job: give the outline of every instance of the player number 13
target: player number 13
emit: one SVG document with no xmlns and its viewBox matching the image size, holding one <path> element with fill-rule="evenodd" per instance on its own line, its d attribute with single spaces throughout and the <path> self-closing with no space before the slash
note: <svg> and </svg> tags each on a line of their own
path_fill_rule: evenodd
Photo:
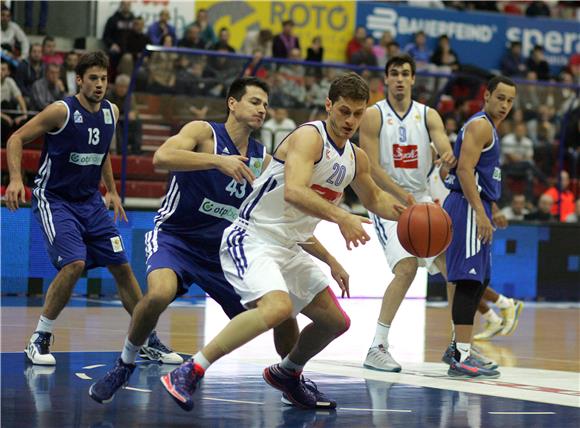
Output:
<svg viewBox="0 0 580 428">
<path fill-rule="evenodd" d="M 100 141 L 100 129 L 98 128 L 88 128 L 89 137 L 88 140 L 88 144 L 91 145 L 98 145 Z"/>
</svg>

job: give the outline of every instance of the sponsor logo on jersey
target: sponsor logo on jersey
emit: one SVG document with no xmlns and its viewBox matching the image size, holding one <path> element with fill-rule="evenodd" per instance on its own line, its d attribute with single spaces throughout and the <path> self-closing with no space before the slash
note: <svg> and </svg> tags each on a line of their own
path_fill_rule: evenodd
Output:
<svg viewBox="0 0 580 428">
<path fill-rule="evenodd" d="M 402 146 L 394 143 L 393 148 L 393 156 L 395 169 L 396 168 L 414 169 L 418 168 L 418 146 L 414 145 Z"/>
<path fill-rule="evenodd" d="M 499 167 L 495 167 L 493 173 L 492 178 L 497 181 L 499 181 L 501 182 L 502 177 L 501 170 Z"/>
<path fill-rule="evenodd" d="M 83 123 L 83 117 L 81 113 L 77 110 L 76 109 L 73 115 L 74 123 Z"/>
<path fill-rule="evenodd" d="M 103 110 L 104 118 L 104 123 L 107 124 L 112 124 L 113 122 L 112 116 L 111 114 L 111 110 L 107 109 L 105 109 Z"/>
<path fill-rule="evenodd" d="M 317 184 L 313 184 L 311 187 L 314 191 L 325 199 L 334 204 L 336 204 L 339 202 L 342 195 L 342 192 L 340 192 L 321 186 Z"/>
<path fill-rule="evenodd" d="M 218 203 L 207 198 L 204 199 L 200 206 L 198 211 L 204 214 L 219 218 L 222 218 L 232 222 L 237 218 L 238 214 L 238 209 L 232 206 Z"/>
<path fill-rule="evenodd" d="M 262 171 L 263 165 L 263 160 L 262 158 L 250 157 L 249 162 L 249 167 L 256 177 L 259 177 Z"/>
<path fill-rule="evenodd" d="M 105 154 L 91 153 L 80 153 L 72 152 L 69 158 L 69 162 L 82 166 L 87 166 L 94 165 L 101 166 Z"/>
</svg>

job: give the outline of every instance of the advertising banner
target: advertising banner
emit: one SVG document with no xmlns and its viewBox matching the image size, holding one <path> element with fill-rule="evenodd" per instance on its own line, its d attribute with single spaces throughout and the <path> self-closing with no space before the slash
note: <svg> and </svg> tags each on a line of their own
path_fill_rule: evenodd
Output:
<svg viewBox="0 0 580 428">
<path fill-rule="evenodd" d="M 580 26 L 579 22 L 542 18 L 529 18 L 493 13 L 468 13 L 455 11 L 448 9 L 430 9 L 392 5 L 386 2 L 357 2 L 357 26 L 364 26 L 370 34 L 379 39 L 384 31 L 390 31 L 402 48 L 413 41 L 413 35 L 420 30 L 424 31 L 427 37 L 429 48 L 434 49 L 439 35 L 448 34 L 452 49 L 457 53 L 460 63 L 476 65 L 488 69 L 499 69 L 501 57 L 511 41 L 521 41 L 523 57 L 528 57 L 535 44 L 543 45 L 546 59 L 550 65 L 552 73 L 557 73 L 563 65 L 567 64 L 569 56 L 580 51 Z"/>
</svg>

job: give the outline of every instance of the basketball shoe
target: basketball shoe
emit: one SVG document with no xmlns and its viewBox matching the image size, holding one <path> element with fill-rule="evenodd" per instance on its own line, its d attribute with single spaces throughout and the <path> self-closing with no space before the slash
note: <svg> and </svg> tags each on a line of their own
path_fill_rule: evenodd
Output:
<svg viewBox="0 0 580 428">
<path fill-rule="evenodd" d="M 519 321 L 519 317 L 524 305 L 522 301 L 512 299 L 508 299 L 511 304 L 508 308 L 500 309 L 501 317 L 503 318 L 503 322 L 504 326 L 500 334 L 503 335 L 510 335 L 514 332 L 517 327 Z"/>
<path fill-rule="evenodd" d="M 471 355 L 462 362 L 458 362 L 454 357 L 448 370 L 448 376 L 456 378 L 487 378 L 492 379 L 500 377 L 500 372 L 496 370 L 493 370 L 480 367 L 479 363 Z"/>
<path fill-rule="evenodd" d="M 157 336 L 154 330 L 150 335 L 146 343 L 141 348 L 140 353 L 140 357 L 151 360 L 160 362 L 166 364 L 176 364 L 174 365 L 182 364 L 184 360 L 181 356 L 163 344 Z"/>
<path fill-rule="evenodd" d="M 401 366 L 394 359 L 389 352 L 387 347 L 385 348 L 382 344 L 375 347 L 371 347 L 368 351 L 367 356 L 363 364 L 365 367 L 377 370 L 391 372 L 401 372 Z"/>
<path fill-rule="evenodd" d="M 325 394 L 318 390 L 317 386 L 313 381 L 305 379 L 300 372 L 295 372 L 284 369 L 278 363 L 264 369 L 263 374 L 264 380 L 271 386 L 283 392 L 286 399 L 296 406 L 306 409 L 314 409 L 319 408 L 334 409 L 336 406 L 336 401 L 329 399 Z"/>
<path fill-rule="evenodd" d="M 497 322 L 486 322 L 485 325 L 484 330 L 473 337 L 474 340 L 488 340 L 500 333 L 504 328 L 504 322 L 501 320 Z"/>
<path fill-rule="evenodd" d="M 92 384 L 89 390 L 89 394 L 92 399 L 102 404 L 109 403 L 113 398 L 118 389 L 127 384 L 129 378 L 135 369 L 136 365 L 134 364 L 125 364 L 120 357 L 118 358 L 115 365 L 103 378 Z"/>
<path fill-rule="evenodd" d="M 199 364 L 195 364 L 193 358 L 187 361 L 169 373 L 160 378 L 161 382 L 166 390 L 180 407 L 187 411 L 191 411 L 194 407 L 192 396 L 196 389 L 198 384 L 203 378 L 205 371 Z"/>
<path fill-rule="evenodd" d="M 485 369 L 494 370 L 498 368 L 499 366 L 494 360 L 490 359 L 482 354 L 476 347 L 472 346 L 470 351 L 473 361 L 480 367 Z M 456 347 L 456 342 L 452 341 L 444 353 L 442 357 L 442 361 L 447 364 L 451 365 L 455 357 Z"/>
<path fill-rule="evenodd" d="M 52 334 L 48 332 L 36 331 L 32 335 L 28 344 L 24 351 L 29 360 L 36 365 L 55 365 L 56 361 L 49 348 L 51 343 Z"/>
</svg>

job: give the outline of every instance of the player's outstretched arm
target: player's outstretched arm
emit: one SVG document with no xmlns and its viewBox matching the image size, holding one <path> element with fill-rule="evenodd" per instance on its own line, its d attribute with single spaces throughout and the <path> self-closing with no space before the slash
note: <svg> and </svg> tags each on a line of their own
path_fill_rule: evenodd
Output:
<svg viewBox="0 0 580 428">
<path fill-rule="evenodd" d="M 385 219 L 393 220 L 397 220 L 405 208 L 394 196 L 380 189 L 371 177 L 369 159 L 361 149 L 355 148 L 356 152 L 356 162 L 357 174 L 351 185 L 363 205 L 370 211 Z M 413 204 L 412 196 L 409 195 L 409 199 L 406 201 L 408 206 Z"/>
<path fill-rule="evenodd" d="M 342 292 L 341 297 L 346 296 L 350 298 L 349 281 L 349 275 L 343 267 L 337 260 L 323 245 L 316 237 L 312 236 L 307 242 L 299 244 L 306 252 L 328 265 L 331 271 L 331 275 L 339 286 Z"/>
<path fill-rule="evenodd" d="M 381 118 L 379 108 L 372 106 L 367 108 L 362 120 L 359 133 L 360 137 L 360 146 L 367 155 L 370 162 L 371 177 L 381 189 L 392 194 L 401 202 L 406 203 L 410 194 L 395 182 L 380 165 L 379 160 L 379 148 L 380 144 L 379 139 L 379 134 L 381 130 Z"/>
<path fill-rule="evenodd" d="M 241 183 L 244 179 L 252 183 L 255 177 L 249 167 L 243 163 L 247 157 L 234 155 L 226 156 L 214 154 L 213 130 L 207 122 L 201 121 L 193 121 L 184 126 L 178 134 L 171 137 L 159 147 L 154 156 L 153 161 L 155 167 L 175 171 L 187 171 L 217 169 Z"/>
<path fill-rule="evenodd" d="M 456 160 L 447 134 L 445 130 L 443 122 L 438 112 L 433 109 L 429 109 L 427 115 L 427 125 L 431 139 L 435 147 L 436 152 L 439 154 L 442 167 L 447 170 L 452 168 L 456 165 Z"/>
<path fill-rule="evenodd" d="M 358 248 L 359 242 L 364 245 L 370 238 L 363 228 L 361 223 L 371 223 L 367 218 L 353 215 L 334 205 L 311 189 L 310 184 L 313 173 L 315 162 L 319 160 L 322 150 L 322 138 L 313 126 L 304 126 L 293 132 L 284 144 L 288 144 L 288 148 L 285 161 L 285 200 L 306 214 L 338 224 L 349 251 L 351 243 Z"/>
<path fill-rule="evenodd" d="M 476 120 L 468 124 L 465 130 L 456 172 L 458 178 L 464 195 L 472 208 L 475 212 L 478 232 L 478 237 L 484 243 L 490 242 L 492 237 L 493 229 L 492 225 L 488 218 L 486 213 L 478 191 L 475 179 L 475 168 L 480 158 L 482 151 L 486 145 L 492 141 L 492 129 L 490 124 L 484 120 Z"/>
<path fill-rule="evenodd" d="M 7 143 L 7 159 L 10 181 L 6 191 L 5 199 L 7 207 L 12 211 L 16 210 L 19 206 L 19 202 L 25 203 L 25 192 L 21 172 L 22 149 L 23 145 L 33 141 L 48 132 L 59 129 L 64 125 L 67 115 L 67 108 L 62 102 L 57 102 L 50 105 L 35 116 L 28 122 L 12 134 Z"/>
</svg>

